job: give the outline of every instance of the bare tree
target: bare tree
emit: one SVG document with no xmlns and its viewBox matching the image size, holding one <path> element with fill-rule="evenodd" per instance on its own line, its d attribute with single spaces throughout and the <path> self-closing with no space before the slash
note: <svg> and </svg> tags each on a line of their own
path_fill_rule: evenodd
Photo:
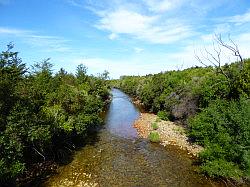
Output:
<svg viewBox="0 0 250 187">
<path fill-rule="evenodd" d="M 244 66 L 244 60 L 241 55 L 238 47 L 235 42 L 231 39 L 230 34 L 228 37 L 229 43 L 224 42 L 221 36 L 221 34 L 215 34 L 215 39 L 216 45 L 213 41 L 213 52 L 212 52 L 208 50 L 204 46 L 204 51 L 200 51 L 202 58 L 198 55 L 197 54 L 195 50 L 194 54 L 195 52 L 195 57 L 198 61 L 200 63 L 206 67 L 211 66 L 211 65 L 217 69 L 219 73 L 225 76 L 228 81 L 229 81 L 229 77 L 227 73 L 223 70 L 221 57 L 222 53 L 222 47 L 226 48 L 227 49 L 231 52 L 233 56 L 237 57 L 237 61 L 239 62 L 239 68 L 240 72 L 243 68 Z M 205 55 L 204 53 L 205 50 Z"/>
<path fill-rule="evenodd" d="M 231 38 L 230 35 L 228 37 L 229 41 L 231 44 L 232 45 L 225 43 L 222 39 L 221 34 L 217 35 L 215 35 L 216 37 L 216 41 L 217 39 L 218 44 L 226 48 L 232 52 L 233 52 L 233 55 L 237 57 L 239 59 L 240 69 L 241 70 L 243 69 L 244 63 L 244 59 L 243 59 L 241 54 L 240 53 L 238 46 Z"/>
</svg>

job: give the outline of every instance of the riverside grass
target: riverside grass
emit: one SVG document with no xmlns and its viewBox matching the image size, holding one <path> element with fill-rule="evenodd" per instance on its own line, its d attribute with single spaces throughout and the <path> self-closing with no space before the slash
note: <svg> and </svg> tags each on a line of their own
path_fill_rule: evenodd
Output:
<svg viewBox="0 0 250 187">
<path fill-rule="evenodd" d="M 149 137 L 148 137 L 150 141 L 155 143 L 160 142 L 160 135 L 157 133 L 159 132 L 153 131 L 151 133 L 150 131 Z"/>
</svg>

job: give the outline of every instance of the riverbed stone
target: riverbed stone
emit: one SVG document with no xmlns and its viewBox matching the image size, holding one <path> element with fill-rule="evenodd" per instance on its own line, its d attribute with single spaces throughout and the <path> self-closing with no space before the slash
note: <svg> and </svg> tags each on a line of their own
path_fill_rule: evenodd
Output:
<svg viewBox="0 0 250 187">
<path fill-rule="evenodd" d="M 155 122 L 157 123 L 158 127 L 157 132 L 159 133 L 160 137 L 160 144 L 164 146 L 165 147 L 169 145 L 173 145 L 179 147 L 179 149 L 186 150 L 190 156 L 191 155 L 197 157 L 199 153 L 203 150 L 203 147 L 194 144 L 188 141 L 188 139 L 185 128 L 181 126 L 174 123 L 175 122 L 161 120 L 160 122 L 157 122 L 158 117 L 154 114 L 146 113 L 141 113 L 139 118 L 135 121 L 134 126 L 137 130 L 139 136 L 143 138 L 147 138 L 149 134 L 153 131 L 152 125 L 150 124 L 155 123 Z"/>
</svg>

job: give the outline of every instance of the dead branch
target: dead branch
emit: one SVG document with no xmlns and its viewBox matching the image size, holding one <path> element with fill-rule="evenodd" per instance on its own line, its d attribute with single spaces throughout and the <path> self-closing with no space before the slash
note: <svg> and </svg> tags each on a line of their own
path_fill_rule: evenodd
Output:
<svg viewBox="0 0 250 187">
<path fill-rule="evenodd" d="M 221 47 L 223 47 L 227 49 L 232 52 L 233 52 L 233 56 L 236 56 L 238 61 L 239 58 L 239 68 L 240 72 L 242 70 L 244 65 L 244 61 L 239 51 L 239 49 L 237 45 L 235 43 L 230 37 L 230 34 L 228 37 L 230 43 L 229 44 L 224 42 L 222 39 L 221 35 L 216 35 L 215 33 L 215 37 L 216 45 L 213 41 L 213 50 L 212 52 L 208 50 L 204 46 L 204 49 L 200 51 L 201 58 L 194 50 L 195 57 L 199 63 L 207 67 L 208 67 L 210 63 L 213 67 L 215 67 L 218 72 L 219 73 L 225 77 L 230 87 L 231 85 L 231 81 L 229 76 L 228 73 L 225 72 L 223 66 L 222 67 L 221 57 L 222 51 Z"/>
<path fill-rule="evenodd" d="M 42 158 L 43 156 L 44 162 L 46 160 L 45 156 L 36 149 L 34 145 L 33 150 L 35 150 Z"/>
<path fill-rule="evenodd" d="M 235 43 L 231 38 L 229 34 L 228 38 L 230 42 L 231 44 L 232 45 L 225 43 L 222 39 L 221 34 L 217 35 L 217 33 L 215 36 L 216 40 L 218 43 L 220 45 L 226 48 L 232 52 L 234 53 L 232 54 L 241 60 L 239 60 L 240 66 L 240 70 L 242 70 L 244 65 L 244 61 L 241 55 L 237 44 L 235 44 Z"/>
<path fill-rule="evenodd" d="M 196 51 L 194 51 L 195 57 L 199 63 L 200 63 L 206 67 L 207 67 L 209 66 L 204 63 L 203 62 L 199 56 L 197 55 Z"/>
</svg>

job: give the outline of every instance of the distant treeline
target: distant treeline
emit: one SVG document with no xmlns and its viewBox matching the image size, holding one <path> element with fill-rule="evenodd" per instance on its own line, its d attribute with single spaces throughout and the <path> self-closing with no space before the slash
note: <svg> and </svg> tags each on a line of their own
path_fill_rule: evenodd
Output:
<svg viewBox="0 0 250 187">
<path fill-rule="evenodd" d="M 220 66 L 196 67 L 191 68 L 180 71 L 168 71 L 168 72 L 144 76 L 124 76 L 117 80 L 111 80 L 112 85 L 121 89 L 132 96 L 138 98 L 144 105 L 146 110 L 150 112 L 156 113 L 163 118 L 174 121 L 181 121 L 187 128 L 188 134 L 191 140 L 205 147 L 205 149 L 199 156 L 201 166 L 201 170 L 210 176 L 217 177 L 223 177 L 235 179 L 246 178 L 250 178 L 250 102 L 249 98 L 250 94 L 250 59 L 246 59 L 239 62 L 233 63 L 229 65 Z"/>
<path fill-rule="evenodd" d="M 75 75 L 67 73 L 63 68 L 53 76 L 52 69 L 52 64 L 47 60 L 36 64 L 29 70 L 19 57 L 17 52 L 12 52 L 13 45 L 9 44 L 7 50 L 0 54 L 0 186 L 3 184 L 15 185 L 16 178 L 25 174 L 30 175 L 26 172 L 33 167 L 41 167 L 45 161 L 59 161 L 65 159 L 75 148 L 77 141 L 83 142 L 89 128 L 102 123 L 100 113 L 103 109 L 109 97 L 109 91 L 106 84 L 107 72 L 97 77 L 87 75 L 87 68 L 81 64 L 77 67 Z"/>
</svg>

